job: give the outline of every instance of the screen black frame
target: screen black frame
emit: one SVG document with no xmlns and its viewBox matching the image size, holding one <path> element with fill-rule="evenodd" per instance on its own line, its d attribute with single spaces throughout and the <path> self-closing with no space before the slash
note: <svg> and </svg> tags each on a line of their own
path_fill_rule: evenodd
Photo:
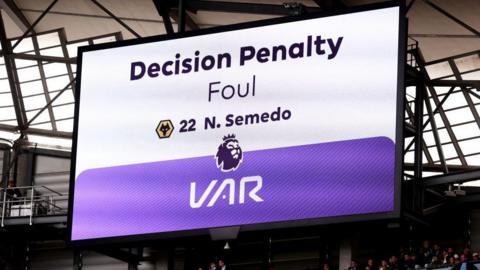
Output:
<svg viewBox="0 0 480 270">
<path fill-rule="evenodd" d="M 89 246 L 149 241 L 169 238 L 195 236 L 209 234 L 209 228 L 180 231 L 151 233 L 79 240 L 71 240 L 75 181 L 78 127 L 81 87 L 82 56 L 84 52 L 94 51 L 155 42 L 185 38 L 252 28 L 334 16 L 395 7 L 399 7 L 399 24 L 398 49 L 396 122 L 395 153 L 394 210 L 390 212 L 386 212 L 341 216 L 263 223 L 241 225 L 241 231 L 248 231 L 287 228 L 302 226 L 308 226 L 328 224 L 399 218 L 401 213 L 401 180 L 403 164 L 404 131 L 404 109 L 405 89 L 404 82 L 406 58 L 407 36 L 407 20 L 405 16 L 405 1 L 393 1 L 365 5 L 336 10 L 297 15 L 216 27 L 180 33 L 156 36 L 91 45 L 78 48 L 77 61 L 77 73 L 75 97 L 74 126 L 72 140 L 72 147 L 67 226 L 67 243 L 76 246 Z"/>
</svg>

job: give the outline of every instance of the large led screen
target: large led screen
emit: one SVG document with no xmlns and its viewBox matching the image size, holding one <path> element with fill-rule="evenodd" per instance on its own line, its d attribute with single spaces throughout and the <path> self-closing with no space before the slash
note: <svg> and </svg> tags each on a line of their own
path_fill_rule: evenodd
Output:
<svg viewBox="0 0 480 270">
<path fill-rule="evenodd" d="M 323 17 L 310 16 L 294 19 L 280 19 L 235 27 L 205 30 L 197 33 L 81 48 L 80 52 L 78 97 L 72 165 L 72 198 L 69 222 L 72 241 L 99 239 L 171 232 L 203 230 L 216 227 L 239 226 L 247 230 L 304 221 L 321 222 L 327 218 L 390 216 L 398 210 L 396 155 L 401 140 L 398 134 L 402 110 L 398 108 L 401 100 L 399 49 L 402 45 L 400 11 L 398 6 L 385 7 Z"/>
</svg>

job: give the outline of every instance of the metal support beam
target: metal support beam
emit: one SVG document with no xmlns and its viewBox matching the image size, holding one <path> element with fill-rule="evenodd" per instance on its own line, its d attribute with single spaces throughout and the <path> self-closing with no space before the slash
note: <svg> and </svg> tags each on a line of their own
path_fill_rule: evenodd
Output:
<svg viewBox="0 0 480 270">
<path fill-rule="evenodd" d="M 426 188 L 425 191 L 432 195 L 433 195 L 438 198 L 436 199 L 446 200 L 446 197 L 442 193 L 430 188 Z"/>
<path fill-rule="evenodd" d="M 3 186 L 0 186 L 0 190 L 2 188 L 7 188 L 8 184 L 9 172 L 8 167 L 9 169 L 11 154 L 10 149 L 6 150 L 7 149 L 2 149 L 3 155 L 2 174 L 0 179 Z M 4 197 L 0 197 L 0 201 L 2 198 Z M 0 194 L 1 195 L 2 195 L 1 191 Z"/>
<path fill-rule="evenodd" d="M 186 9 L 195 12 L 199 10 L 206 11 L 226 12 L 245 13 L 261 14 L 270 15 L 291 15 L 296 12 L 294 10 L 286 8 L 285 5 L 264 4 L 252 3 L 229 2 L 217 1 L 211 1 L 200 0 L 196 1 L 186 1 Z M 322 9 L 317 7 L 305 7 L 305 12 L 309 13 L 322 11 Z"/>
<path fill-rule="evenodd" d="M 477 124 L 480 129 L 480 116 L 476 108 L 475 104 L 470 96 L 470 92 L 466 90 L 466 89 L 462 87 L 462 92 L 472 113 Z"/>
<path fill-rule="evenodd" d="M 49 108 L 54 101 L 70 87 L 75 83 L 76 78 L 75 78 L 66 85 L 61 91 L 57 93 L 58 94 L 49 101 L 46 105 L 31 118 L 27 124 L 28 127 L 44 110 Z"/>
<path fill-rule="evenodd" d="M 437 109 L 444 124 L 446 129 L 452 143 L 461 162 L 464 167 L 467 163 L 461 148 L 460 147 L 457 139 L 443 108 L 443 104 L 451 93 L 452 93 L 454 88 L 453 85 L 441 102 L 433 86 L 428 86 L 424 88 L 428 90 L 436 106 L 436 110 L 432 112 L 431 108 L 430 99 L 427 93 L 425 93 L 425 99 L 429 116 L 429 121 L 431 124 L 434 137 L 437 146 L 437 150 L 445 173 L 448 173 L 448 168 L 445 161 L 441 144 L 439 137 L 437 128 L 434 116 L 436 115 Z M 413 52 L 420 69 L 424 75 L 427 82 L 431 82 L 427 71 L 425 67 L 425 62 L 424 58 L 422 54 L 419 50 Z M 458 86 L 458 81 L 461 81 L 461 77 L 459 75 L 456 81 L 453 82 L 454 86 Z M 427 121 L 422 128 L 422 132 L 424 128 L 428 123 Z M 451 68 L 458 73 L 458 70 L 455 70 L 456 66 Z M 453 60 L 451 60 L 451 65 L 454 65 Z"/>
<path fill-rule="evenodd" d="M 414 120 L 416 119 L 409 105 L 406 105 L 405 107 L 408 115 L 411 120 L 411 124 L 409 123 L 405 123 L 405 131 L 406 135 L 405 136 L 409 135 L 414 137 L 414 138 L 410 143 L 406 149 L 405 148 L 404 154 L 407 153 L 411 146 L 415 143 L 417 138 L 415 136 L 418 132 L 417 133 L 417 129 L 414 125 Z M 424 139 L 422 137 L 422 148 L 423 152 L 425 155 L 428 164 L 433 164 L 433 160 L 426 144 Z M 422 131 L 420 132 L 423 132 L 423 130 L 427 124 L 424 124 L 424 126 L 422 126 Z"/>
<path fill-rule="evenodd" d="M 423 207 L 423 191 L 421 179 L 422 177 L 423 154 L 422 156 L 423 142 L 423 132 L 422 128 L 423 118 L 423 112 L 424 100 L 426 93 L 424 90 L 423 80 L 417 80 L 416 89 L 414 115 L 415 136 L 414 163 L 414 181 L 411 182 L 409 186 L 405 185 L 405 190 L 404 194 L 406 203 L 405 207 L 413 211 L 420 211 Z"/>
<path fill-rule="evenodd" d="M 20 152 L 30 154 L 47 156 L 54 157 L 70 159 L 71 157 L 71 151 L 68 151 L 64 149 L 54 149 L 40 148 L 28 147 L 30 148 L 25 148 Z"/>
<path fill-rule="evenodd" d="M 63 27 L 58 33 L 59 35 L 61 46 L 63 53 L 64 58 L 70 60 L 68 51 L 67 46 L 67 40 L 65 30 Z M 66 66 L 70 81 L 74 80 L 75 76 L 74 76 L 72 67 L 70 64 L 76 64 L 76 58 L 73 58 L 74 62 L 66 65 Z M 72 85 L 72 90 L 74 98 L 75 100 L 76 98 L 75 92 L 76 90 L 76 85 L 74 82 Z M 77 100 L 74 101 L 77 102 Z"/>
<path fill-rule="evenodd" d="M 474 92 L 473 90 L 469 89 L 469 91 L 468 89 L 469 93 L 478 99 L 480 99 L 480 95 Z"/>
<path fill-rule="evenodd" d="M 168 35 L 169 34 L 173 34 L 174 32 L 171 20 L 170 19 L 170 7 L 166 1 L 164 0 L 152 0 L 160 16 L 162 17 L 165 29 Z"/>
<path fill-rule="evenodd" d="M 10 91 L 12 96 L 13 102 L 14 107 L 17 120 L 18 129 L 22 130 L 26 129 L 27 125 L 27 118 L 24 107 L 23 100 L 18 81 L 18 76 L 16 72 L 16 67 L 14 59 L 7 57 L 13 53 L 13 49 L 10 42 L 7 38 L 4 23 L 1 12 L 0 13 L 0 41 L 3 52 L 5 56 L 5 66 L 10 87 Z"/>
<path fill-rule="evenodd" d="M 425 63 L 426 66 L 432 65 L 445 62 L 449 60 L 450 59 L 454 58 L 456 59 L 474 55 L 479 56 L 480 56 L 480 50 L 475 50 L 477 51 L 473 51 L 455 55 L 430 61 Z"/>
<path fill-rule="evenodd" d="M 178 16 L 177 27 L 178 25 L 177 31 L 181 33 L 184 32 L 185 32 L 185 19 L 186 15 L 185 6 L 185 0 L 178 0 Z"/>
<path fill-rule="evenodd" d="M 34 224 L 66 224 L 67 220 L 67 216 L 65 215 L 58 215 L 56 216 L 43 216 L 33 217 L 32 222 Z M 17 217 L 13 218 L 9 218 L 5 219 L 4 224 L 6 226 L 28 225 L 30 222 L 30 217 Z"/>
<path fill-rule="evenodd" d="M 444 123 L 445 127 L 456 152 L 460 160 L 462 165 L 466 166 L 468 164 L 467 163 L 462 150 L 459 144 L 456 136 L 452 128 L 449 120 L 444 110 L 442 104 L 441 104 L 435 89 L 434 87 L 428 87 L 428 89 L 432 98 L 432 99 L 437 107 L 438 110 L 441 118 Z"/>
<path fill-rule="evenodd" d="M 423 1 L 439 12 L 455 22 L 471 32 L 480 37 L 480 31 L 478 31 L 472 27 L 456 17 L 446 11 L 439 6 L 435 4 L 429 0 L 425 0 Z"/>
<path fill-rule="evenodd" d="M 63 63 L 76 64 L 76 58 L 69 58 L 50 56 L 36 55 L 20 53 L 15 53 L 8 57 L 11 57 L 15 59 L 29 60 L 36 61 L 43 61 L 48 62 Z"/>
<path fill-rule="evenodd" d="M 201 28 L 198 25 L 188 13 L 189 12 L 185 12 L 185 25 L 188 30 L 197 30 Z M 178 9 L 171 9 L 169 12 L 169 16 L 176 22 L 178 23 L 179 19 L 179 16 L 178 18 L 179 13 Z"/>
<path fill-rule="evenodd" d="M 73 270 L 82 270 L 83 266 L 83 252 L 79 250 L 75 249 L 74 251 L 73 258 Z"/>
<path fill-rule="evenodd" d="M 25 178 L 27 182 L 28 185 L 33 186 L 34 186 L 35 165 L 35 158 L 33 152 L 30 152 L 25 154 L 26 159 L 25 170 Z"/>
<path fill-rule="evenodd" d="M 15 43 L 12 47 L 12 52 L 24 38 L 30 34 L 34 28 L 43 18 L 53 7 L 58 1 L 59 0 L 54 0 L 47 8 L 37 19 L 24 33 Z"/>
<path fill-rule="evenodd" d="M 423 215 L 425 216 L 433 214 L 438 212 L 443 209 L 443 207 L 447 204 L 442 202 L 436 205 L 423 209 Z"/>
<path fill-rule="evenodd" d="M 462 86 L 461 88 L 465 99 L 477 124 L 480 129 L 480 116 L 472 99 L 470 96 L 469 92 L 466 88 Z M 453 72 L 455 77 L 458 81 L 462 81 L 462 76 L 461 78 L 460 72 L 453 59 L 451 59 L 447 61 Z"/>
<path fill-rule="evenodd" d="M 415 127 L 416 127 L 414 155 L 414 177 L 417 179 L 421 179 L 422 175 L 422 153 L 423 131 L 422 125 L 423 123 L 423 114 L 424 94 L 422 82 L 418 82 L 416 87 L 415 106 Z"/>
<path fill-rule="evenodd" d="M 458 183 L 462 183 L 475 180 L 480 180 L 480 169 L 475 169 L 477 170 L 463 171 L 456 173 L 451 173 L 443 175 L 427 177 L 423 179 L 423 183 L 426 187 L 438 185 L 451 184 Z"/>
<path fill-rule="evenodd" d="M 318 6 L 324 10 L 333 10 L 339 8 L 343 8 L 347 6 L 340 0 L 314 0 L 314 1 Z"/>
<path fill-rule="evenodd" d="M 96 0 L 90 0 L 107 14 L 121 25 L 137 38 L 141 38 L 141 36 L 129 26 L 120 19 L 104 6 L 101 4 Z"/>
<path fill-rule="evenodd" d="M 24 15 L 20 10 L 13 0 L 0 0 L 0 8 L 4 10 L 8 15 L 20 29 L 22 32 L 26 32 L 29 27 L 30 29 L 31 25 Z M 32 29 L 31 33 L 35 33 L 33 29 Z"/>
<path fill-rule="evenodd" d="M 436 87 L 434 86 L 442 87 L 446 86 L 446 87 L 450 86 L 451 87 L 456 86 L 467 87 L 471 87 L 480 88 L 480 80 L 462 80 L 460 77 L 460 80 L 456 79 L 457 80 L 431 80 L 426 83 L 429 86 Z"/>
<path fill-rule="evenodd" d="M 435 114 L 438 113 L 438 106 L 443 106 L 443 105 L 447 99 L 453 92 L 455 88 L 456 87 L 451 87 L 449 91 L 447 93 L 442 99 L 433 112 L 435 116 Z M 404 153 L 405 153 L 410 150 L 410 149 L 413 145 L 415 141 L 415 139 L 411 141 L 404 151 Z M 430 119 L 427 119 L 423 125 L 422 128 L 422 132 L 430 122 Z"/>
<path fill-rule="evenodd" d="M 472 166 L 452 165 L 447 165 L 449 172 L 453 173 L 471 170 L 480 169 L 480 166 Z M 443 172 L 443 166 L 438 164 L 423 164 L 423 171 L 432 172 Z M 414 169 L 414 163 L 405 163 L 403 166 L 404 170 L 409 170 L 413 171 Z"/>
<path fill-rule="evenodd" d="M 423 216 L 421 216 L 416 213 L 411 212 L 407 210 L 406 209 L 403 213 L 403 216 L 408 219 L 412 221 L 414 221 L 423 225 L 430 228 L 431 224 L 423 218 Z"/>
<path fill-rule="evenodd" d="M 404 136 L 406 137 L 410 137 L 415 136 L 415 128 L 409 123 L 405 123 L 404 130 Z"/>
<path fill-rule="evenodd" d="M 445 157 L 444 156 L 443 149 L 440 138 L 439 136 L 435 118 L 431 107 L 430 101 L 428 97 L 427 88 L 423 87 L 425 98 L 426 98 L 425 103 L 430 120 L 431 126 L 432 126 L 432 130 L 438 153 L 440 160 L 441 163 L 444 169 L 444 173 L 448 173 L 448 168 L 446 165 Z"/>
<path fill-rule="evenodd" d="M 411 9 L 416 0 L 411 0 L 407 6 L 406 8 L 406 12 L 404 13 L 408 13 L 410 9 Z"/>
<path fill-rule="evenodd" d="M 32 128 L 28 128 L 25 132 L 26 134 L 39 135 L 39 136 L 54 137 L 60 138 L 71 139 L 72 138 L 72 134 L 71 132 L 53 131 L 49 130 Z M 1 131 L 14 132 L 18 132 L 18 131 L 17 127 L 9 125 L 1 124 L 0 125 L 0 129 Z"/>
<path fill-rule="evenodd" d="M 427 159 L 428 164 L 433 164 L 434 162 L 429 150 L 426 143 L 424 139 L 422 139 L 422 148 L 425 155 Z M 425 166 L 424 164 L 423 166 Z M 424 167 L 423 169 L 425 169 Z"/>
<path fill-rule="evenodd" d="M 46 104 L 51 104 L 51 100 L 45 73 L 43 65 L 43 63 L 41 60 L 37 60 L 37 63 L 39 70 L 41 80 L 44 93 L 45 101 Z M 49 121 L 51 125 L 53 130 L 56 131 L 57 129 L 56 123 L 55 116 L 53 112 L 53 108 L 49 105 L 47 109 L 49 116 Z M 36 56 L 40 56 L 40 49 L 37 38 L 36 36 L 32 36 L 32 41 L 35 53 Z"/>
<path fill-rule="evenodd" d="M 409 122 L 405 122 L 405 128 L 407 128 L 411 129 L 412 137 L 415 132 L 415 119 L 414 114 L 412 110 L 412 109 L 408 103 L 409 103 L 406 99 L 405 102 L 405 106 L 404 104 L 407 114 L 408 121 Z M 406 121 L 407 121 L 407 119 L 405 119 Z"/>
</svg>

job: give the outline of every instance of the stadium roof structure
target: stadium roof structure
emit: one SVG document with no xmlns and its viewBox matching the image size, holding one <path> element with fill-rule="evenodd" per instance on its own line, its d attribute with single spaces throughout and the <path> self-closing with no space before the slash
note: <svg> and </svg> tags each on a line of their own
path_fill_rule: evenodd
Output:
<svg viewBox="0 0 480 270">
<path fill-rule="evenodd" d="M 310 12 L 319 12 L 383 1 L 349 0 L 306 0 L 290 2 L 271 0 L 251 1 L 247 0 L 210 1 L 202 0 L 163 1 L 159 0 L 35 0 L 0 0 L 1 14 L 0 34 L 1 40 L 0 77 L 0 142 L 13 146 L 19 138 L 29 145 L 63 151 L 70 151 L 73 121 L 77 47 L 87 45 L 185 31 Z M 408 64 L 415 69 L 424 72 L 436 83 L 429 85 L 425 95 L 422 144 L 424 176 L 480 169 L 480 65 L 480 2 L 473 0 L 442 1 L 438 0 L 408 0 L 407 5 L 409 48 L 419 48 L 422 64 L 417 63 L 419 57 Z M 414 128 L 415 87 L 407 87 L 406 127 Z M 415 137 L 406 137 L 405 144 L 405 168 L 407 175 L 413 170 Z M 477 180 L 478 173 L 468 180 Z"/>
</svg>

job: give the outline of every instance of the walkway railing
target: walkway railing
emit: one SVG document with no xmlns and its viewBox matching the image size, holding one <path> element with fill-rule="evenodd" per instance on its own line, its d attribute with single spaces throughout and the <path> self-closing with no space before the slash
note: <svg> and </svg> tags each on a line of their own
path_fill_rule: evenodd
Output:
<svg viewBox="0 0 480 270">
<path fill-rule="evenodd" d="M 66 215 L 68 208 L 68 193 L 61 193 L 45 186 L 25 186 L 21 187 L 0 188 L 0 209 L 1 221 L 0 226 L 5 227 L 5 219 L 29 217 L 29 224 L 32 225 L 34 217 L 61 215 Z"/>
</svg>

